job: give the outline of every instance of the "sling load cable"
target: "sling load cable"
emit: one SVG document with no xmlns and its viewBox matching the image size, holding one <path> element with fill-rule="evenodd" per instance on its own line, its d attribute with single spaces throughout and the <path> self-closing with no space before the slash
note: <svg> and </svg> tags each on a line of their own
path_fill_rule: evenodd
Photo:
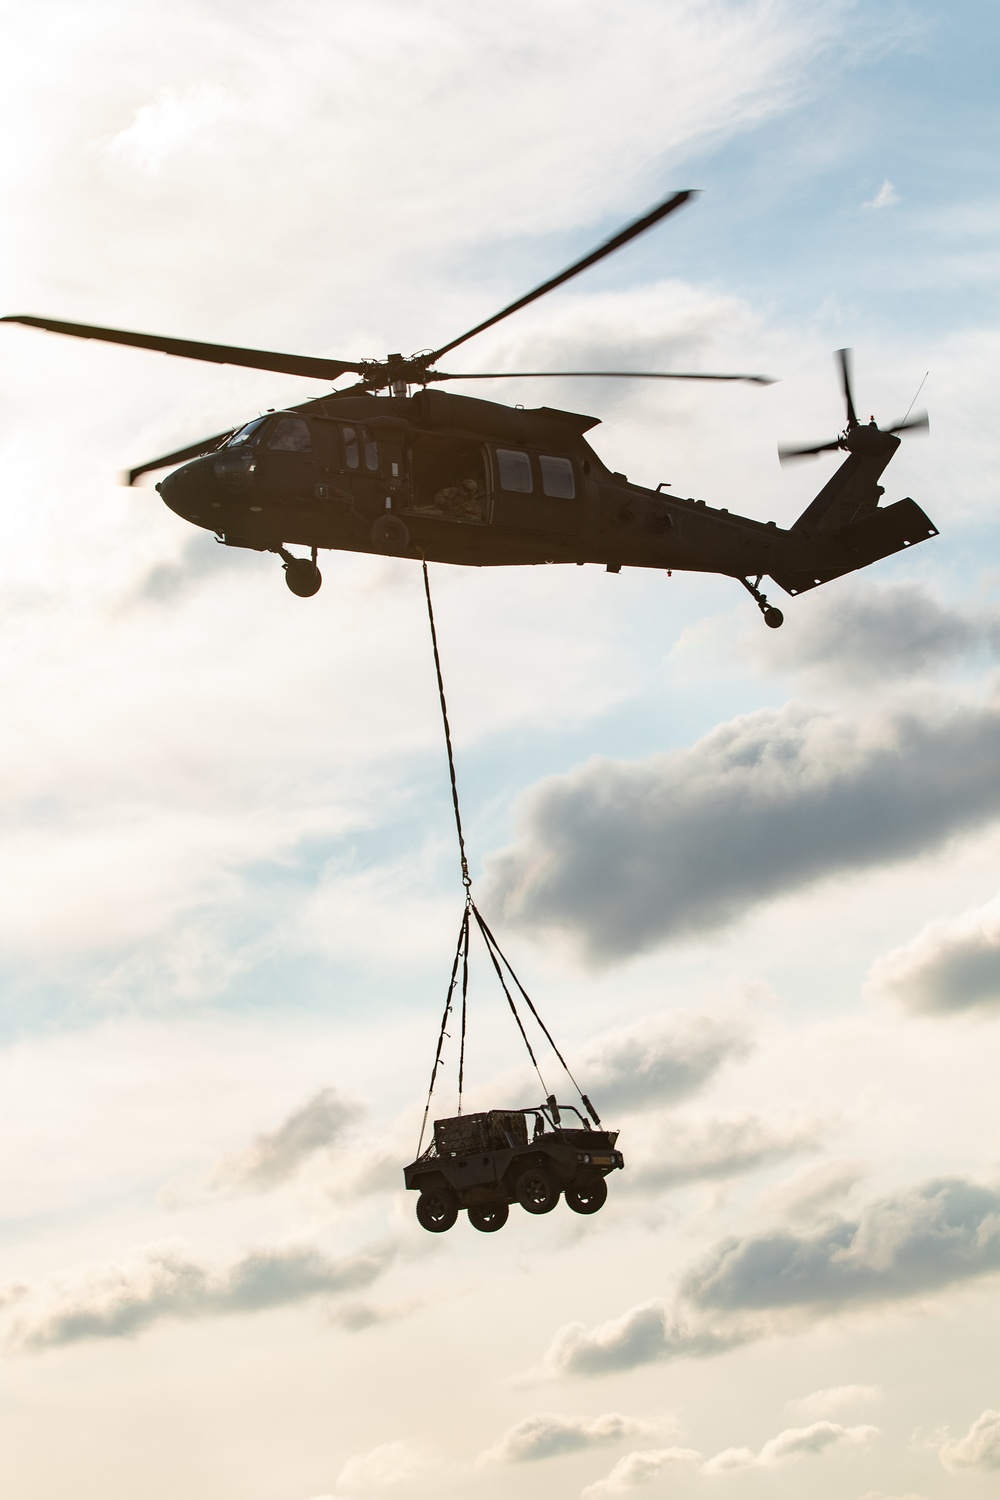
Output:
<svg viewBox="0 0 1000 1500">
<path fill-rule="evenodd" d="M 462 1112 L 467 1014 L 470 916 L 476 920 L 500 984 L 546 1098 L 553 1099 L 547 1088 L 510 988 L 504 977 L 505 969 L 549 1043 L 591 1118 L 600 1127 L 600 1119 L 590 1100 L 583 1092 L 534 1004 L 475 904 L 464 839 L 453 751 L 427 565 L 425 558 L 422 562 L 424 587 L 448 764 L 459 851 L 462 883 L 465 889 L 465 906 L 441 1022 L 423 1117 L 417 1154 L 421 1152 L 438 1072 L 442 1065 L 442 1053 L 460 967 L 462 976 L 460 1046 L 458 1088 L 458 1115 Z"/>
</svg>

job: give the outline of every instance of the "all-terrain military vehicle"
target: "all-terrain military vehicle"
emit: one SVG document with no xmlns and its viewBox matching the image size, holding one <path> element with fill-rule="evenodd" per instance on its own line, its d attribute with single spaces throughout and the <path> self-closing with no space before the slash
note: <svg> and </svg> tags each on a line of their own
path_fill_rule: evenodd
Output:
<svg viewBox="0 0 1000 1500">
<path fill-rule="evenodd" d="M 481 1232 L 496 1232 L 507 1222 L 510 1204 L 517 1202 L 532 1215 L 552 1212 L 562 1195 L 570 1209 L 579 1214 L 595 1214 L 607 1201 L 607 1175 L 625 1165 L 622 1155 L 615 1147 L 619 1132 L 596 1128 L 573 1106 L 560 1106 L 551 1095 L 543 1105 L 514 1110 L 493 1110 L 436 1120 L 431 1146 L 403 1170 L 406 1189 L 417 1191 L 416 1215 L 423 1228 L 434 1233 L 446 1232 L 455 1224 L 460 1210 L 465 1209 L 470 1223 Z M 575 1116 L 579 1124 L 565 1125 L 563 1114 Z"/>
</svg>

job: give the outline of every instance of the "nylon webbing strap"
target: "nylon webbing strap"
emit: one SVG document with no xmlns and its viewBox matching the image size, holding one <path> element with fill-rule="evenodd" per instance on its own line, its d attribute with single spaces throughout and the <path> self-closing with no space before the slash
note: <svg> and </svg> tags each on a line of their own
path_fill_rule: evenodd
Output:
<svg viewBox="0 0 1000 1500">
<path fill-rule="evenodd" d="M 542 1075 L 515 1002 L 505 980 L 493 946 L 487 936 L 488 929 L 476 906 L 471 903 L 471 908 L 483 935 L 495 971 L 519 1030 L 530 1058 L 543 1089 L 543 1093 L 547 1096 L 549 1092 Z"/>
<path fill-rule="evenodd" d="M 469 913 L 466 907 L 462 921 L 438 1038 L 434 1062 L 432 1067 L 426 1104 L 422 1122 L 417 1152 L 417 1158 L 421 1153 L 437 1074 L 442 1062 L 442 1052 L 448 1019 L 452 1009 L 452 1002 L 460 961 L 464 960 L 463 967 L 463 1053 L 464 1049 L 465 995 L 467 984 L 468 961 Z"/>
<path fill-rule="evenodd" d="M 468 892 L 472 885 L 466 855 L 459 803 L 455 768 L 446 701 L 434 617 L 427 564 L 425 559 L 422 564 L 425 593 L 439 696 L 448 760 L 454 812 L 459 846 L 463 884 Z"/>
</svg>

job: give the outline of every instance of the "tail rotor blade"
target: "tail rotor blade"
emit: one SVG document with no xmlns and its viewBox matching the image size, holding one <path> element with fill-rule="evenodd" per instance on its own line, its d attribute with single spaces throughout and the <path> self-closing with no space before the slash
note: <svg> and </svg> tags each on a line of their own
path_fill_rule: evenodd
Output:
<svg viewBox="0 0 1000 1500">
<path fill-rule="evenodd" d="M 892 426 L 888 430 L 895 434 L 908 430 L 920 430 L 925 431 L 929 430 L 929 418 L 926 411 L 922 411 Z"/>
<path fill-rule="evenodd" d="M 852 364 L 852 350 L 845 348 L 837 351 L 841 371 L 842 387 L 846 406 L 848 426 L 852 428 L 857 425 L 858 421 L 853 398 Z"/>
<path fill-rule="evenodd" d="M 835 451 L 841 447 L 841 443 L 839 439 L 822 444 L 798 448 L 787 448 L 778 446 L 779 463 L 783 464 L 815 456 L 826 451 Z"/>
</svg>

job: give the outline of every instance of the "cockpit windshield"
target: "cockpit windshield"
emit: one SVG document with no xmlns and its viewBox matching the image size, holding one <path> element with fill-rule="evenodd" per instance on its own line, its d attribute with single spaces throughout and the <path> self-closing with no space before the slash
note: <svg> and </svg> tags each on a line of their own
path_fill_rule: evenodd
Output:
<svg viewBox="0 0 1000 1500">
<path fill-rule="evenodd" d="M 242 446 L 254 443 L 259 435 L 259 431 L 267 417 L 261 417 L 247 424 L 233 435 L 227 442 L 225 446 L 231 447 Z"/>
</svg>

